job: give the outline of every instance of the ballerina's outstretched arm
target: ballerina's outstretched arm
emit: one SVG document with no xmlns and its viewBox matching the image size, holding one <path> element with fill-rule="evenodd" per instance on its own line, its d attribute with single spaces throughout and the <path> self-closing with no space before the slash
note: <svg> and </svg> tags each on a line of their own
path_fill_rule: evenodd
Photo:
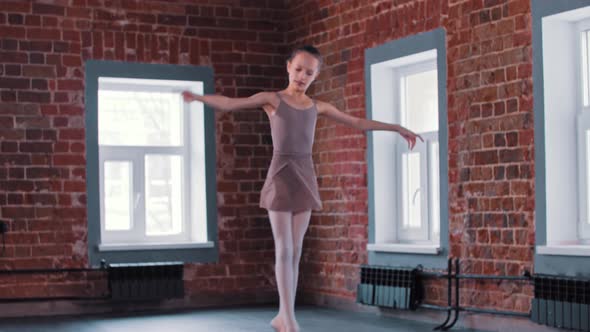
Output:
<svg viewBox="0 0 590 332">
<path fill-rule="evenodd" d="M 414 148 L 417 138 L 424 142 L 423 138 L 419 135 L 398 124 L 392 124 L 366 119 L 349 115 L 339 110 L 334 106 L 326 102 L 317 101 L 318 109 L 318 115 L 324 116 L 331 119 L 353 128 L 365 131 L 381 130 L 397 132 L 399 134 L 407 141 L 410 149 Z"/>
<path fill-rule="evenodd" d="M 245 98 L 232 98 L 220 95 L 198 95 L 188 91 L 183 91 L 182 95 L 185 102 L 190 102 L 197 101 L 202 102 L 220 111 L 225 112 L 243 109 L 251 109 L 262 108 L 266 105 L 270 104 L 274 105 L 278 104 L 278 102 L 276 94 L 271 92 L 261 92 Z"/>
</svg>

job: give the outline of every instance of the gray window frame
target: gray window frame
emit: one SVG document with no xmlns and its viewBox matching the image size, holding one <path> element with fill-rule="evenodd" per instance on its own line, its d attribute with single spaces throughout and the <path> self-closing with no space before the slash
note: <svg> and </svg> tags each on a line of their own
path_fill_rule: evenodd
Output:
<svg viewBox="0 0 590 332">
<path fill-rule="evenodd" d="M 545 246 L 547 241 L 547 216 L 545 205 L 547 197 L 546 193 L 545 144 L 544 86 L 542 36 L 542 21 L 543 17 L 589 6 L 588 0 L 571 0 L 565 1 L 543 0 L 532 0 L 533 77 L 534 115 L 535 163 L 535 246 Z M 587 256 L 546 255 L 540 254 L 535 251 L 534 260 L 534 272 L 539 273 L 571 276 L 590 275 L 590 265 Z"/>
<path fill-rule="evenodd" d="M 89 265 L 95 267 L 100 266 L 102 259 L 108 263 L 128 263 L 173 261 L 206 263 L 218 261 L 219 254 L 217 232 L 216 165 L 216 148 L 215 119 L 213 110 L 205 105 L 204 123 L 207 220 L 207 240 L 214 243 L 212 247 L 192 248 L 157 249 L 147 249 L 112 251 L 99 251 L 100 235 L 99 151 L 98 138 L 98 77 L 111 77 L 195 81 L 202 81 L 205 95 L 214 93 L 213 69 L 209 67 L 181 65 L 136 63 L 93 60 L 87 60 L 85 64 L 85 101 L 86 141 L 86 162 L 88 239 L 88 247 Z"/>
<path fill-rule="evenodd" d="M 398 58 L 434 49 L 437 50 L 438 93 L 439 105 L 439 151 L 440 161 L 448 160 L 447 94 L 446 87 L 447 79 L 446 32 L 442 27 L 434 30 L 392 41 L 366 50 L 365 55 L 365 70 L 367 118 L 372 118 L 371 78 L 371 65 Z M 419 264 L 426 268 L 443 269 L 447 267 L 447 257 L 449 253 L 448 192 L 448 162 L 441 162 L 439 168 L 440 188 L 440 249 L 438 254 L 406 253 L 369 251 L 368 256 L 369 264 L 379 265 L 415 267 Z M 375 215 L 374 192 L 375 184 L 373 158 L 373 135 L 371 131 L 367 136 L 367 143 L 369 210 L 369 243 L 375 243 Z"/>
</svg>

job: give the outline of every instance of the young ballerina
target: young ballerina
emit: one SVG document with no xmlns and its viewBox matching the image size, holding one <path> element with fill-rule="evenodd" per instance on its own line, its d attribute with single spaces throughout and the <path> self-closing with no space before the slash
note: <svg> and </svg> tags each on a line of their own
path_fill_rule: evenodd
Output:
<svg viewBox="0 0 590 332">
<path fill-rule="evenodd" d="M 382 130 L 397 132 L 407 141 L 410 149 L 414 147 L 417 138 L 423 140 L 420 136 L 399 125 L 389 124 L 351 116 L 338 110 L 331 104 L 310 98 L 306 95 L 306 91 L 318 74 L 322 61 L 319 51 L 312 46 L 304 46 L 293 51 L 287 62 L 289 81 L 287 88 L 277 92 L 261 92 L 246 98 L 230 98 L 219 95 L 196 95 L 187 91 L 182 92 L 185 102 L 200 101 L 220 111 L 232 111 L 240 109 L 263 109 L 269 118 L 273 145 L 273 155 L 267 175 L 260 197 L 260 207 L 267 209 L 274 239 L 275 249 L 275 270 L 280 302 L 279 312 L 271 322 L 272 327 L 279 332 L 298 332 L 299 327 L 295 317 L 294 307 L 303 239 L 309 224 L 312 210 L 322 209 L 311 153 L 317 117 L 322 116 L 363 131 Z"/>
</svg>

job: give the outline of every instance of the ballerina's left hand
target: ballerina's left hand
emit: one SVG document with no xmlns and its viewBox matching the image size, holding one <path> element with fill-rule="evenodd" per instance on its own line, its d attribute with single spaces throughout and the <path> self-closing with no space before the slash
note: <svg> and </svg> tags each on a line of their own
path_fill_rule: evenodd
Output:
<svg viewBox="0 0 590 332">
<path fill-rule="evenodd" d="M 417 138 L 424 142 L 423 138 L 419 135 L 403 127 L 402 126 L 398 132 L 406 141 L 407 141 L 409 149 L 412 150 L 416 144 L 416 140 Z"/>
</svg>

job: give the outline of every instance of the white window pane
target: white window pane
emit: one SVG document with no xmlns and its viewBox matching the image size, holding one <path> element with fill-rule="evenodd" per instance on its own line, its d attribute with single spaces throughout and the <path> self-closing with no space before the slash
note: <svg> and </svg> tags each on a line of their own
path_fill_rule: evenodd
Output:
<svg viewBox="0 0 590 332">
<path fill-rule="evenodd" d="M 430 132 L 438 130 L 438 99 L 437 70 L 433 70 L 424 72 L 408 75 L 401 79 L 401 90 L 402 124 L 415 132 Z"/>
<path fill-rule="evenodd" d="M 586 130 L 586 184 L 586 197 L 587 201 L 586 206 L 588 207 L 587 209 L 587 213 L 586 222 L 590 224 L 590 130 Z"/>
<path fill-rule="evenodd" d="M 429 187 L 431 194 L 430 206 L 432 225 L 433 235 L 436 235 L 440 233 L 440 205 L 439 182 L 439 146 L 438 142 L 433 142 L 431 147 L 430 164 L 430 172 L 431 170 L 430 178 Z"/>
<path fill-rule="evenodd" d="M 583 87 L 582 86 L 583 103 L 584 107 L 589 105 L 589 95 L 588 97 L 589 92 L 588 88 L 589 72 L 589 50 L 590 44 L 589 46 L 590 31 L 586 31 L 581 34 L 581 43 L 582 59 L 581 63 L 582 67 L 582 71 Z"/>
<path fill-rule="evenodd" d="M 403 228 L 421 228 L 422 223 L 421 208 L 420 175 L 420 155 L 417 151 L 410 153 L 406 153 L 402 155 L 402 165 L 403 173 L 402 177 L 403 195 Z"/>
<path fill-rule="evenodd" d="M 109 231 L 124 230 L 131 230 L 131 218 L 132 170 L 130 162 L 120 162 L 108 161 L 104 163 L 104 210 L 105 229 Z"/>
<path fill-rule="evenodd" d="M 178 234 L 182 232 L 183 217 L 182 212 L 183 192 L 182 183 L 182 165 L 183 157 L 174 155 L 147 155 L 145 158 L 145 179 L 146 201 L 146 235 L 150 236 Z"/>
<path fill-rule="evenodd" d="M 178 146 L 182 144 L 182 122 L 183 104 L 179 93 L 169 92 L 127 91 L 104 90 L 99 89 L 98 98 L 99 144 L 103 145 L 132 146 Z"/>
</svg>

